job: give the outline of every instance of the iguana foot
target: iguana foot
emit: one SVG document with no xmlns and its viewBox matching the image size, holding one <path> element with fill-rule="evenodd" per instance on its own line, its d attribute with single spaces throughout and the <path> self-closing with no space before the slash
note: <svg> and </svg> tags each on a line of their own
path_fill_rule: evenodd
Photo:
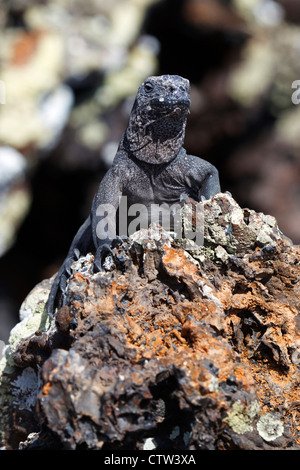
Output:
<svg viewBox="0 0 300 470">
<path fill-rule="evenodd" d="M 102 272 L 103 270 L 103 261 L 105 257 L 109 255 L 113 256 L 113 252 L 111 246 L 112 241 L 109 242 L 104 244 L 98 247 L 94 259 L 94 272 Z"/>
<path fill-rule="evenodd" d="M 116 238 L 107 241 L 102 245 L 99 246 L 96 252 L 94 259 L 94 272 L 102 272 L 103 270 L 103 263 L 105 258 L 110 255 L 113 258 L 115 255 L 113 249 L 117 247 L 123 243 L 125 241 L 129 241 L 129 238 L 127 236 L 119 237 L 121 236 L 116 236 Z"/>
</svg>

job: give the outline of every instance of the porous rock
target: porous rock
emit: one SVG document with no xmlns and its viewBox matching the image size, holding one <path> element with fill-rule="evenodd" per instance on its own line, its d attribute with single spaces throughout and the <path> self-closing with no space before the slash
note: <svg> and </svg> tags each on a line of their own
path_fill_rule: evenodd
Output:
<svg viewBox="0 0 300 470">
<path fill-rule="evenodd" d="M 8 448 L 35 449 L 147 449 L 148 443 L 155 449 L 299 449 L 299 318 L 299 249 L 283 236 L 273 218 L 247 209 L 241 209 L 229 194 L 221 193 L 202 203 L 204 212 L 204 246 L 184 249 L 167 233 L 157 227 L 138 232 L 122 243 L 116 241 L 104 272 L 93 274 L 91 254 L 75 264 L 68 286 L 66 305 L 59 310 L 49 328 L 42 320 L 42 328 L 28 332 L 6 355 L 6 370 L 2 367 L 0 397 L 11 404 L 2 411 L 1 428 L 3 445 Z M 21 403 L 23 414 L 20 418 L 21 393 L 17 387 L 24 375 L 30 382 L 31 399 Z"/>
</svg>

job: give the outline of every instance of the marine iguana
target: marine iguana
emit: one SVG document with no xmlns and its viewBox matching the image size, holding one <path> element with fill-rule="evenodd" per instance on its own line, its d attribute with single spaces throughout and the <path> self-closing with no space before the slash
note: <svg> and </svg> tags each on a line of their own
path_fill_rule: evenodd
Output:
<svg viewBox="0 0 300 470">
<path fill-rule="evenodd" d="M 116 226 L 116 212 L 121 196 L 126 196 L 128 208 L 137 203 L 145 205 L 151 214 L 151 205 L 165 203 L 169 205 L 182 204 L 186 197 L 198 201 L 209 198 L 220 191 L 218 171 L 212 164 L 196 156 L 188 155 L 183 147 L 187 117 L 190 105 L 190 84 L 188 80 L 176 75 L 150 76 L 139 88 L 129 119 L 127 127 L 122 137 L 112 165 L 102 180 L 92 203 L 90 215 L 79 229 L 72 242 L 68 253 L 54 280 L 47 304 L 47 312 L 52 317 L 58 299 L 64 291 L 72 263 L 80 257 L 90 252 L 95 254 L 94 261 L 94 271 L 102 271 L 102 258 L 105 251 L 109 251 L 112 240 L 99 222 L 105 216 L 97 210 L 107 204 L 114 209 L 108 214 L 110 227 Z"/>
</svg>

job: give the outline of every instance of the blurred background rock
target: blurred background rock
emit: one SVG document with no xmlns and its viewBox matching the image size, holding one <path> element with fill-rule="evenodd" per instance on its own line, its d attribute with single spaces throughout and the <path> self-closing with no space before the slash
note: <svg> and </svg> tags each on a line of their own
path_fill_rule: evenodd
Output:
<svg viewBox="0 0 300 470">
<path fill-rule="evenodd" d="M 188 152 L 206 158 L 218 167 L 223 190 L 229 190 L 240 205 L 275 216 L 282 231 L 296 243 L 300 244 L 300 107 L 292 103 L 293 81 L 300 79 L 300 3 L 296 0 L 77 0 L 35 1 L 31 0 L 0 0 L 0 282 L 0 339 L 5 341 L 11 328 L 18 320 L 19 307 L 27 294 L 39 281 L 54 274 L 62 262 L 75 232 L 89 211 L 91 200 L 104 173 L 110 167 L 120 138 L 126 124 L 137 88 L 147 76 L 165 73 L 182 75 L 191 81 L 192 104 L 186 134 L 185 146 Z"/>
</svg>

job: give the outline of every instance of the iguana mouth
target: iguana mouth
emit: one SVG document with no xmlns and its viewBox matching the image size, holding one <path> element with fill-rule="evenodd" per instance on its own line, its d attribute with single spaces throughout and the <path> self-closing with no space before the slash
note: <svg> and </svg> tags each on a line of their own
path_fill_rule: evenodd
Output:
<svg viewBox="0 0 300 470">
<path fill-rule="evenodd" d="M 175 103 L 165 103 L 164 108 L 160 106 L 156 106 L 157 102 L 153 105 L 152 110 L 153 112 L 154 110 L 157 115 L 157 117 L 153 119 L 153 121 L 157 121 L 170 117 L 170 118 L 174 117 L 178 118 L 179 117 L 186 117 L 187 113 L 189 115 L 190 101 L 186 99 L 187 100 L 178 101 Z"/>
<path fill-rule="evenodd" d="M 190 99 L 188 98 L 181 98 L 183 99 L 175 100 L 166 100 L 162 101 L 156 100 L 153 101 L 152 104 L 153 109 L 159 110 L 163 110 L 164 109 L 166 113 L 168 113 L 173 110 L 177 108 L 183 111 L 184 110 L 190 107 Z"/>
</svg>

